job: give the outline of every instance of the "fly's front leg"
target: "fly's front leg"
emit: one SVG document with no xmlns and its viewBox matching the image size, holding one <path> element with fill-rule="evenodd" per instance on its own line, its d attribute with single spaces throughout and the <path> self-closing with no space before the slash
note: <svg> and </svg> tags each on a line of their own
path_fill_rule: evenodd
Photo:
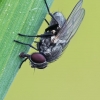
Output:
<svg viewBox="0 0 100 100">
<path fill-rule="evenodd" d="M 21 63 L 19 67 L 20 69 L 22 65 L 22 64 L 29 58 L 25 58 Z"/>
<path fill-rule="evenodd" d="M 45 35 L 35 35 L 37 36 L 31 35 L 26 35 L 18 33 L 19 36 L 28 37 L 43 37 Z"/>
<path fill-rule="evenodd" d="M 21 52 L 19 56 L 21 58 L 25 58 L 21 63 L 19 67 L 20 69 L 22 65 L 28 58 L 29 60 L 30 55 L 26 54 L 23 52 Z"/>
</svg>

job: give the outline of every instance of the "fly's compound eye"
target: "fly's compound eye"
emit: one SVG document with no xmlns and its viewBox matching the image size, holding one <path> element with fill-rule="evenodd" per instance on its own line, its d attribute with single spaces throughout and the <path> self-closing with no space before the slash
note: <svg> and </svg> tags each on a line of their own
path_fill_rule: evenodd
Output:
<svg viewBox="0 0 100 100">
<path fill-rule="evenodd" d="M 46 59 L 42 54 L 38 53 L 34 53 L 30 56 L 31 66 L 34 68 L 43 69 L 48 66 L 47 65 Z"/>
<path fill-rule="evenodd" d="M 42 63 L 46 61 L 45 57 L 41 54 L 37 53 L 33 53 L 31 56 L 31 60 L 36 63 Z"/>
</svg>

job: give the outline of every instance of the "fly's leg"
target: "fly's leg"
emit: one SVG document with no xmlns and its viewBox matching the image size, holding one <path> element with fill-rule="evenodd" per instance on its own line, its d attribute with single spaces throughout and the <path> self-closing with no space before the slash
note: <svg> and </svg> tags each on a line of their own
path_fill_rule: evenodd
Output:
<svg viewBox="0 0 100 100">
<path fill-rule="evenodd" d="M 45 4 L 46 4 L 46 8 L 47 8 L 49 14 L 56 23 L 57 24 L 52 25 L 45 29 L 45 32 L 54 30 L 55 32 L 57 29 L 57 27 L 59 31 L 60 27 L 58 22 L 50 11 L 47 3 L 46 0 L 44 0 Z M 48 20 L 44 20 L 46 21 Z M 49 22 L 47 22 L 47 23 L 48 23 Z"/>
<path fill-rule="evenodd" d="M 13 41 L 21 44 L 26 45 L 38 51 L 38 49 L 37 49 L 30 44 L 21 42 L 16 40 Z"/>
<path fill-rule="evenodd" d="M 20 33 L 17 35 L 27 37 L 51 37 L 53 35 L 47 35 L 49 34 L 46 35 L 42 34 L 44 35 L 39 35 L 33 36 L 21 34 Z"/>
<path fill-rule="evenodd" d="M 31 55 L 27 54 L 23 53 L 25 52 L 21 52 L 19 56 L 21 58 L 25 58 L 21 63 L 19 67 L 20 69 L 22 65 L 30 56 Z"/>
<path fill-rule="evenodd" d="M 21 63 L 19 67 L 20 69 L 22 65 L 22 64 L 29 58 L 25 58 Z"/>
<path fill-rule="evenodd" d="M 49 23 L 45 18 L 45 22 L 49 25 Z"/>
<path fill-rule="evenodd" d="M 58 25 L 59 25 L 57 20 L 55 19 L 53 15 L 50 11 L 47 3 L 46 0 L 44 0 L 45 3 L 49 14 L 56 22 Z"/>
<path fill-rule="evenodd" d="M 19 55 L 20 58 L 25 58 L 25 57 L 29 58 L 31 56 L 28 54 L 23 53 L 25 52 L 21 52 Z"/>
</svg>

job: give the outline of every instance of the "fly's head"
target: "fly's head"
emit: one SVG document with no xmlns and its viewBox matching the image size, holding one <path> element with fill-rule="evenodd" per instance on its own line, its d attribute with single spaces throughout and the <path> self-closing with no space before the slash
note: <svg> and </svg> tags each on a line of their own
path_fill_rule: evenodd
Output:
<svg viewBox="0 0 100 100">
<path fill-rule="evenodd" d="M 34 68 L 43 69 L 47 67 L 47 63 L 46 59 L 42 54 L 38 53 L 35 53 L 31 54 L 29 59 L 31 63 L 32 68 Z"/>
<path fill-rule="evenodd" d="M 21 59 L 22 58 L 27 57 L 30 61 L 32 69 L 33 68 L 43 69 L 46 68 L 48 63 L 47 62 L 45 57 L 41 54 L 37 52 L 35 53 L 33 53 L 30 55 L 23 53 L 20 54 Z"/>
</svg>

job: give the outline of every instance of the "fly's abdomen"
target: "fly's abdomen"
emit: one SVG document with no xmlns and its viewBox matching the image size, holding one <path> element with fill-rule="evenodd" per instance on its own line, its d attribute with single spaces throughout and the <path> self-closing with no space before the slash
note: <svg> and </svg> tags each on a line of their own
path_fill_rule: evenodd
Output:
<svg viewBox="0 0 100 100">
<path fill-rule="evenodd" d="M 63 14 L 59 12 L 55 12 L 53 15 L 57 21 L 60 27 L 62 27 L 66 19 L 64 18 Z M 56 23 L 54 19 L 51 19 L 50 26 L 55 24 Z"/>
</svg>

